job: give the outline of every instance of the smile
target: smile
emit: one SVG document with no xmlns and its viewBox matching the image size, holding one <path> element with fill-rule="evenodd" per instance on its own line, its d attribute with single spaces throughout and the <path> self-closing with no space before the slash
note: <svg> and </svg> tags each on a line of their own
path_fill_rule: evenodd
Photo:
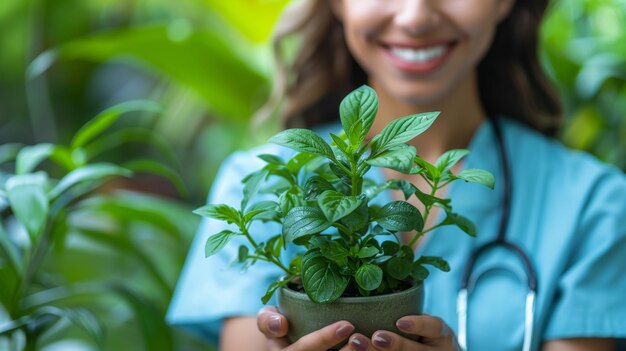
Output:
<svg viewBox="0 0 626 351">
<path fill-rule="evenodd" d="M 444 65 L 451 53 L 455 43 L 453 42 L 447 42 L 434 45 L 416 47 L 412 47 L 403 45 L 388 45 L 385 50 L 392 64 L 398 69 L 403 72 L 410 74 L 426 75 L 434 72 Z"/>
<path fill-rule="evenodd" d="M 426 48 L 415 49 L 411 48 L 393 47 L 390 48 L 390 53 L 405 61 L 409 62 L 418 63 L 424 63 L 441 57 L 447 52 L 448 46 L 444 45 L 435 46 Z"/>
</svg>

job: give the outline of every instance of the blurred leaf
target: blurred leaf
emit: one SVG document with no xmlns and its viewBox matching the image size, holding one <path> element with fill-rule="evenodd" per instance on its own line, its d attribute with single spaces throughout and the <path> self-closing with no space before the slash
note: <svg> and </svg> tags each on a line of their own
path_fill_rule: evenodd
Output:
<svg viewBox="0 0 626 351">
<path fill-rule="evenodd" d="M 21 276 L 23 272 L 23 265 L 22 256 L 20 251 L 16 245 L 9 239 L 8 234 L 5 230 L 3 221 L 0 218 L 0 253 L 3 253 L 2 256 L 5 257 L 16 275 Z"/>
<path fill-rule="evenodd" d="M 222 230 L 221 232 L 211 235 L 206 242 L 205 247 L 205 258 L 213 255 L 223 248 L 233 237 L 243 235 L 239 233 L 228 230 Z"/>
<path fill-rule="evenodd" d="M 49 195 L 50 199 L 55 199 L 70 188 L 81 182 L 100 180 L 107 177 L 114 176 L 130 176 L 133 174 L 128 170 L 112 164 L 102 163 L 91 164 L 72 171 L 62 178 L 56 186 L 50 191 Z"/>
<path fill-rule="evenodd" d="M 179 204 L 169 200 L 152 195 L 141 194 L 136 192 L 126 191 L 119 191 L 111 196 L 101 196 L 93 197 L 87 200 L 81 201 L 78 208 L 81 211 L 100 213 L 113 217 L 119 221 L 138 222 L 146 223 L 151 225 L 166 233 L 178 241 L 184 238 L 183 233 L 193 233 L 199 222 L 199 217 L 192 214 L 191 207 L 185 204 Z"/>
<path fill-rule="evenodd" d="M 257 43 L 265 42 L 269 38 L 273 28 L 284 6 L 288 4 L 290 0 L 265 0 L 261 1 L 255 0 L 234 1 L 212 0 L 205 0 L 223 16 L 227 20 L 244 34 L 250 40 Z"/>
<path fill-rule="evenodd" d="M 73 309 L 66 309 L 64 316 L 77 327 L 82 330 L 95 340 L 98 345 L 103 345 L 104 339 L 104 327 L 101 321 L 91 312 L 83 308 L 77 308 Z"/>
<path fill-rule="evenodd" d="M 140 160 L 136 160 L 124 163 L 121 167 L 128 169 L 133 172 L 144 172 L 161 176 L 170 181 L 176 188 L 179 194 L 184 197 L 188 197 L 188 192 L 182 179 L 176 171 L 169 167 L 161 163 L 147 159 L 142 159 Z"/>
<path fill-rule="evenodd" d="M 38 173 L 12 176 L 6 182 L 6 189 L 10 204 L 13 211 L 18 219 L 25 227 L 32 240 L 35 241 L 42 232 L 47 222 L 49 207 L 48 198 L 46 197 L 45 190 L 47 179 L 45 173 L 39 172 Z"/>
<path fill-rule="evenodd" d="M 145 343 L 145 349 L 152 351 L 175 351 L 174 344 L 170 328 L 165 322 L 164 316 L 153 303 L 131 290 L 122 286 L 116 286 L 115 290 L 129 305 L 133 310 L 140 327 Z M 135 345 L 136 349 L 139 346 Z"/>
<path fill-rule="evenodd" d="M 174 164 L 179 164 L 174 151 L 168 142 L 152 130 L 143 128 L 126 128 L 106 135 L 104 135 L 84 146 L 84 151 L 88 160 L 100 155 L 105 152 L 116 148 L 124 144 L 132 142 L 141 142 L 155 148 L 165 159 Z"/>
<path fill-rule="evenodd" d="M 27 146 L 21 149 L 17 155 L 15 171 L 18 175 L 32 172 L 40 163 L 51 155 L 54 151 L 55 145 L 51 144 L 40 144 L 32 146 Z"/>
<path fill-rule="evenodd" d="M 77 59 L 101 62 L 120 57 L 132 57 L 145 63 L 174 80 L 195 90 L 204 100 L 207 105 L 216 111 L 218 115 L 247 121 L 263 100 L 268 91 L 268 79 L 259 72 L 235 52 L 219 33 L 208 31 L 191 31 L 184 37 L 172 38 L 166 25 L 152 25 L 108 32 L 73 41 L 61 47 L 57 53 L 62 60 Z"/>
<path fill-rule="evenodd" d="M 16 158 L 18 153 L 23 146 L 23 144 L 19 143 L 6 143 L 8 144 L 4 144 L 0 145 L 0 165 L 7 162 L 12 161 Z"/>
<path fill-rule="evenodd" d="M 571 121 L 567 128 L 563 134 L 563 139 L 566 144 L 577 149 L 586 149 L 590 147 L 593 142 L 601 132 L 603 126 L 602 123 L 603 119 L 595 105 L 588 105 L 582 107 L 576 114 L 571 117 Z"/>
<path fill-rule="evenodd" d="M 128 101 L 111 107 L 102 112 L 84 125 L 75 135 L 71 143 L 72 148 L 77 148 L 83 146 L 106 130 L 125 113 L 138 111 L 155 112 L 161 112 L 161 107 L 156 102 L 150 101 L 139 100 L 137 101 Z"/>
<path fill-rule="evenodd" d="M 172 289 L 157 266 L 156 261 L 143 251 L 141 247 L 132 240 L 134 238 L 113 233 L 101 231 L 96 228 L 88 228 L 82 225 L 78 230 L 80 234 L 85 236 L 109 247 L 115 251 L 125 253 L 139 264 L 143 268 L 147 271 L 157 284 L 159 288 L 158 293 L 168 296 L 171 294 Z"/>
</svg>

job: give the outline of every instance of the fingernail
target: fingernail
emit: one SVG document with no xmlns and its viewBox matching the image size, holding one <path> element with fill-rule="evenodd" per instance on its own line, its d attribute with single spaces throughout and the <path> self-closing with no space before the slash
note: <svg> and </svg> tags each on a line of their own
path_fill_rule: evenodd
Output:
<svg viewBox="0 0 626 351">
<path fill-rule="evenodd" d="M 345 338 L 352 334 L 354 332 L 355 328 L 350 324 L 345 324 L 336 330 L 336 335 L 341 338 Z"/>
<path fill-rule="evenodd" d="M 396 324 L 397 327 L 401 330 L 406 331 L 410 331 L 412 324 L 410 321 L 406 320 L 398 320 Z"/>
<path fill-rule="evenodd" d="M 367 341 L 362 339 L 362 337 L 356 336 L 354 336 L 350 341 L 350 346 L 351 344 L 352 348 L 358 351 L 366 351 L 367 349 Z"/>
<path fill-rule="evenodd" d="M 279 333 L 281 330 L 281 320 L 280 316 L 270 316 L 268 320 L 268 330 L 274 333 Z"/>
<path fill-rule="evenodd" d="M 373 336 L 372 340 L 375 345 L 379 347 L 388 348 L 391 344 L 391 340 L 390 336 L 384 333 L 378 333 Z"/>
</svg>

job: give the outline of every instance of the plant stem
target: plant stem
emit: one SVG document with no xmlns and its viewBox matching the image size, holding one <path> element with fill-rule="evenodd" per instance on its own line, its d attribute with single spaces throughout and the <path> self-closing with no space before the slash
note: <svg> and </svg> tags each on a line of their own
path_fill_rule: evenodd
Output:
<svg viewBox="0 0 626 351">
<path fill-rule="evenodd" d="M 12 318 L 16 318 L 19 314 L 19 310 L 21 307 L 21 300 L 23 296 L 27 291 L 30 284 L 35 275 L 38 271 L 48 250 L 52 219 L 48 216 L 45 227 L 38 242 L 36 244 L 27 266 L 23 279 L 15 286 L 15 291 L 14 291 L 12 307 L 9 312 Z"/>
<path fill-rule="evenodd" d="M 37 343 L 38 335 L 31 331 L 25 330 L 24 331 L 25 343 L 24 347 L 24 351 L 37 351 Z"/>
<path fill-rule="evenodd" d="M 269 253 L 264 253 L 263 256 L 267 258 L 266 261 L 272 262 L 288 274 L 294 275 L 293 274 L 293 272 L 286 267 L 276 258 Z M 257 250 L 259 250 L 259 246 L 249 233 L 249 232 L 245 226 L 240 226 L 240 229 L 252 246 Z"/>
<path fill-rule="evenodd" d="M 441 226 L 441 223 L 432 227 L 417 233 L 410 239 L 409 245 L 411 248 L 415 244 L 420 237 L 433 230 L 436 228 Z M 431 187 L 430 196 L 434 197 L 436 192 L 438 189 L 437 184 L 438 186 L 438 180 L 435 180 L 431 183 L 426 177 L 422 175 L 422 176 L 428 183 Z M 429 205 L 425 205 L 425 209 L 423 217 L 424 226 L 425 225 L 430 214 L 430 211 L 433 205 L 431 204 Z"/>
<path fill-rule="evenodd" d="M 355 160 L 351 160 L 351 169 L 350 176 L 351 174 L 352 192 L 352 196 L 358 196 L 361 192 L 361 185 L 359 181 L 358 162 Z"/>
<path fill-rule="evenodd" d="M 417 241 L 419 238 L 431 231 L 444 225 L 440 223 L 441 224 L 436 225 L 431 227 L 426 230 L 416 233 L 411 240 L 408 245 L 409 247 L 413 247 L 413 246 Z"/>
</svg>

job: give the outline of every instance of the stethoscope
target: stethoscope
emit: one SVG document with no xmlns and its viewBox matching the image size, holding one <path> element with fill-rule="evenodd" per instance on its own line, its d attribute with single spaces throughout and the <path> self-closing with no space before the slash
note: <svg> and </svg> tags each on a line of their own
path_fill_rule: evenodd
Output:
<svg viewBox="0 0 626 351">
<path fill-rule="evenodd" d="M 473 250 L 467 262 L 462 275 L 461 286 L 457 298 L 458 330 L 458 339 L 459 345 L 463 351 L 467 350 L 467 327 L 468 297 L 480 278 L 489 272 L 495 270 L 511 272 L 519 276 L 518 272 L 514 272 L 510 269 L 505 267 L 492 268 L 473 277 L 472 273 L 477 260 L 488 251 L 498 248 L 505 249 L 519 258 L 522 263 L 524 271 L 520 279 L 526 281 L 528 288 L 526 298 L 524 328 L 523 351 L 530 351 L 533 337 L 533 325 L 537 287 L 536 273 L 529 257 L 520 246 L 505 239 L 509 220 L 512 190 L 511 178 L 508 159 L 500 125 L 496 118 L 488 118 L 493 128 L 498 149 L 498 155 L 502 170 L 502 177 L 503 195 L 502 208 L 497 237 Z"/>
</svg>

